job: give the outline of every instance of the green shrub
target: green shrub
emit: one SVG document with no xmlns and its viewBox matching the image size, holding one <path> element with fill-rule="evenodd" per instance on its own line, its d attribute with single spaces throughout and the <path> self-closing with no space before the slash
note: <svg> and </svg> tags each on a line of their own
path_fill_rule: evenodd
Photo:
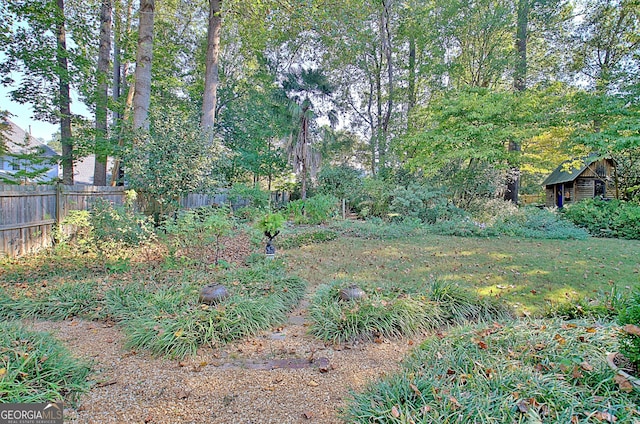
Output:
<svg viewBox="0 0 640 424">
<path fill-rule="evenodd" d="M 114 205 L 110 202 L 101 198 L 97 198 L 92 205 L 90 212 L 89 219 L 92 229 L 92 235 L 95 242 L 103 251 L 111 248 L 120 246 L 131 247 L 136 247 L 153 239 L 154 235 L 153 224 L 148 218 L 141 214 L 135 212 L 131 203 L 121 206 Z"/>
<path fill-rule="evenodd" d="M 640 335 L 634 334 L 627 332 L 621 332 L 619 338 L 620 352 L 633 363 L 636 367 L 640 368 Z M 621 325 L 632 325 L 640 328 L 640 291 L 637 291 L 625 307 L 621 308 L 618 318 L 618 323 Z"/>
<path fill-rule="evenodd" d="M 535 321 L 523 320 L 458 327 L 445 334 L 428 338 L 404 363 L 400 372 L 373 383 L 362 392 L 354 395 L 345 410 L 345 421 L 352 423 L 528 423 L 587 423 L 599 415 L 598 422 L 633 422 L 638 394 L 626 394 L 619 390 L 614 380 L 614 374 L 605 361 L 605 351 L 615 348 L 615 328 L 586 321 L 567 322 L 558 320 Z"/>
<path fill-rule="evenodd" d="M 260 218 L 256 224 L 257 228 L 266 236 L 272 238 L 276 236 L 280 231 L 285 221 L 285 219 L 283 215 L 279 213 L 267 213 Z"/>
<path fill-rule="evenodd" d="M 163 226 L 167 236 L 165 240 L 169 251 L 168 262 L 176 262 L 180 254 L 184 258 L 189 256 L 205 268 L 210 262 L 208 257 L 210 246 L 214 247 L 214 264 L 218 263 L 222 249 L 221 238 L 231 232 L 233 224 L 229 216 L 229 210 L 225 207 L 205 207 L 192 210 L 181 211 L 175 219 L 168 219 Z"/>
<path fill-rule="evenodd" d="M 521 209 L 519 213 L 506 217 L 504 220 L 498 221 L 492 227 L 488 228 L 488 235 L 505 235 L 519 237 L 547 239 L 584 239 L 588 237 L 588 233 L 582 229 L 577 227 L 570 222 L 564 219 L 555 212 L 548 209 L 541 209 L 533 207 L 526 207 Z"/>
<path fill-rule="evenodd" d="M 0 358 L 0 403 L 34 403 L 66 400 L 72 402 L 76 401 L 79 394 L 86 392 L 91 388 L 87 378 L 90 372 L 90 368 L 88 364 L 74 358 L 63 345 L 49 334 L 31 331 L 16 323 L 3 321 L 0 325 L 0 344 L 2 351 Z"/>
<path fill-rule="evenodd" d="M 328 221 L 336 215 L 338 210 L 338 201 L 334 196 L 328 195 L 317 195 L 304 200 L 298 200 L 287 203 L 286 212 L 296 224 L 310 224 L 314 225 L 324 223 Z"/>
<path fill-rule="evenodd" d="M 391 193 L 391 203 L 389 209 L 389 213 L 391 217 L 396 217 L 401 219 L 414 218 L 421 220 L 422 222 L 432 224 L 442 220 L 449 220 L 464 213 L 449 202 L 442 191 L 432 189 L 424 185 L 414 183 L 404 187 L 398 187 Z"/>
<path fill-rule="evenodd" d="M 268 192 L 262 190 L 258 187 L 250 187 L 244 184 L 237 183 L 233 185 L 231 189 L 227 192 L 229 200 L 231 201 L 232 205 L 238 205 L 247 204 L 242 207 L 247 207 L 247 206 L 258 209 L 268 209 L 270 197 Z"/>
<path fill-rule="evenodd" d="M 388 219 L 390 211 L 391 199 L 391 193 L 396 186 L 380 178 L 365 178 L 363 182 L 363 199 L 356 207 L 358 214 L 363 218 L 377 217 L 384 219 Z"/>
<path fill-rule="evenodd" d="M 640 205 L 633 203 L 616 200 L 587 199 L 566 207 L 563 210 L 564 216 L 578 226 L 586 229 L 592 235 L 598 237 L 612 237 L 628 239 L 640 239 Z"/>
<path fill-rule="evenodd" d="M 329 166 L 322 169 L 318 176 L 318 182 L 317 191 L 319 194 L 332 195 L 339 199 L 345 199 L 349 205 L 358 205 L 363 199 L 363 181 L 361 175 L 361 171 L 347 166 L 343 166 L 333 167 Z"/>
</svg>

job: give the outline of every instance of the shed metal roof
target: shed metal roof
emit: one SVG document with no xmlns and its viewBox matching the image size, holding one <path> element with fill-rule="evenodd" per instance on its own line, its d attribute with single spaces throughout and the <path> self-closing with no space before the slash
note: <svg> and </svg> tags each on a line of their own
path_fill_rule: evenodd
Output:
<svg viewBox="0 0 640 424">
<path fill-rule="evenodd" d="M 593 154 L 580 161 L 580 167 L 568 167 L 569 164 L 578 162 L 575 160 L 568 160 L 564 162 L 555 169 L 542 183 L 543 186 L 565 183 L 573 181 L 586 170 L 588 166 L 602 158 L 599 155 Z"/>
</svg>

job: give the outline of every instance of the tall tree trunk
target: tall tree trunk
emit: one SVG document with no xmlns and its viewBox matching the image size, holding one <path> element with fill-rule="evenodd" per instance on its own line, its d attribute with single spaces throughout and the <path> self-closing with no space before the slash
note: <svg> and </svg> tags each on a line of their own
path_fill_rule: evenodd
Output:
<svg viewBox="0 0 640 424">
<path fill-rule="evenodd" d="M 63 183 L 69 185 L 74 184 L 73 155 L 73 143 L 71 129 L 70 90 L 66 42 L 65 19 L 65 11 L 64 0 L 57 0 L 57 6 L 59 10 L 60 16 L 56 23 L 57 45 L 57 49 L 56 53 L 59 70 L 59 102 L 60 124 L 62 151 Z"/>
<path fill-rule="evenodd" d="M 220 35 L 222 23 L 221 8 L 222 0 L 209 0 L 210 5 L 208 25 L 207 45 L 205 77 L 205 82 L 203 98 L 201 125 L 203 129 L 210 130 L 214 126 L 217 98 L 217 89 L 219 81 L 218 62 L 220 46 Z"/>
<path fill-rule="evenodd" d="M 409 73 L 408 82 L 408 95 L 407 112 L 409 116 L 416 103 L 416 52 L 415 37 L 412 35 L 410 35 L 409 40 L 409 54 L 408 69 Z M 409 119 L 406 121 L 409 122 Z"/>
<path fill-rule="evenodd" d="M 121 46 L 125 44 L 123 38 L 131 33 L 131 21 L 133 13 L 133 0 L 127 0 L 124 22 L 122 20 L 122 9 L 120 0 L 116 0 L 115 6 L 114 23 L 114 41 L 113 52 L 114 56 L 113 83 L 113 99 L 115 104 L 119 104 L 122 93 L 127 92 L 125 104 L 117 106 L 114 116 L 115 120 L 118 124 L 118 146 L 120 149 L 124 146 L 125 138 L 125 132 L 129 127 L 129 120 L 133 102 L 134 85 L 127 87 L 127 78 L 130 65 L 130 61 L 125 61 L 122 65 L 120 59 L 122 55 Z M 124 185 L 124 176 L 120 157 L 116 156 L 112 167 L 111 186 Z"/>
<path fill-rule="evenodd" d="M 528 23 L 530 4 L 530 0 L 518 0 L 517 9 L 516 42 L 515 40 L 516 54 L 514 72 L 514 91 L 521 92 L 526 89 L 527 75 L 527 49 Z M 507 184 L 504 199 L 517 205 L 518 201 L 520 180 L 520 171 L 518 167 L 514 166 L 510 170 L 507 176 Z M 515 155 L 521 150 L 521 146 L 516 141 L 510 141 L 507 149 Z"/>
<path fill-rule="evenodd" d="M 134 130 L 139 129 L 149 130 L 148 112 L 151 94 L 151 71 L 153 51 L 153 36 L 154 24 L 155 0 L 141 0 L 139 13 L 140 15 L 139 21 L 138 44 L 136 58 L 135 81 L 135 88 L 133 100 L 133 126 Z"/>
<path fill-rule="evenodd" d="M 107 134 L 108 76 L 111 45 L 111 19 L 112 7 L 111 0 L 102 0 L 100 19 L 101 24 L 100 33 L 99 54 L 97 68 L 97 80 L 96 117 L 95 126 L 96 130 L 95 147 L 94 185 L 99 186 L 106 186 L 107 156 L 106 152 Z"/>
</svg>

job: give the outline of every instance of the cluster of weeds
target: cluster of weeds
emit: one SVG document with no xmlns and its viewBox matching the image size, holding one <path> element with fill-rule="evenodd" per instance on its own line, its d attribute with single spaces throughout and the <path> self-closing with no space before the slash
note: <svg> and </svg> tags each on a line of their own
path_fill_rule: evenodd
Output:
<svg viewBox="0 0 640 424">
<path fill-rule="evenodd" d="M 82 361 L 73 358 L 65 347 L 58 341 L 48 334 L 27 330 L 17 322 L 0 322 L 0 403 L 32 403 L 63 400 L 74 402 L 78 395 L 89 390 L 90 384 L 87 380 L 90 370 L 90 366 Z"/>
<path fill-rule="evenodd" d="M 360 284 L 367 295 L 361 299 L 344 301 L 339 293 L 351 283 L 343 281 L 337 281 L 319 287 L 309 308 L 311 321 L 310 332 L 320 339 L 341 342 L 356 339 L 370 339 L 374 337 L 402 337 L 447 325 L 467 322 L 499 319 L 511 315 L 505 306 L 490 299 L 483 299 L 451 283 L 436 281 L 410 286 L 404 286 L 388 284 Z"/>
<path fill-rule="evenodd" d="M 637 393 L 625 393 L 619 389 L 614 379 L 614 373 L 606 364 L 605 351 L 615 349 L 615 327 L 599 325 L 591 321 L 566 322 L 557 320 L 537 321 L 522 320 L 502 323 L 489 323 L 455 328 L 444 337 L 430 337 L 405 361 L 401 372 L 373 383 L 361 393 L 355 394 L 344 410 L 345 420 L 354 423 L 410 423 L 414 422 L 483 423 L 550 422 L 554 423 L 631 422 L 638 419 L 637 403 L 639 399 Z"/>
</svg>

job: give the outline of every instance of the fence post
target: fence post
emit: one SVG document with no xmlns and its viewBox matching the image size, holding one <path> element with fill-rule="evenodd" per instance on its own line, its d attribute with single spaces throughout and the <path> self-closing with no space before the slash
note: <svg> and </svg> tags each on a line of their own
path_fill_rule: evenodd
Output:
<svg viewBox="0 0 640 424">
<path fill-rule="evenodd" d="M 62 184 L 57 182 L 56 187 L 56 221 L 57 225 L 60 225 L 63 219 L 62 215 L 63 213 L 63 207 Z"/>
</svg>

